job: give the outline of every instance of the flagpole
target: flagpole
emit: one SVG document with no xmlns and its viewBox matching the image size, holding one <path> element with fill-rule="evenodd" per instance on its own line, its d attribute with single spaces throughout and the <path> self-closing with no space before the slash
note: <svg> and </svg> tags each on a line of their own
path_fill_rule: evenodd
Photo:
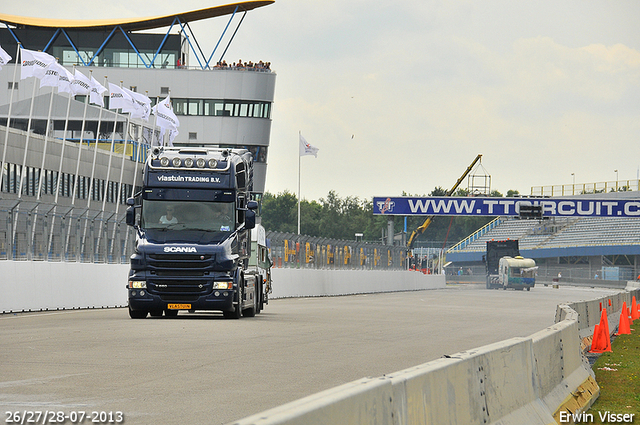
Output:
<svg viewBox="0 0 640 425">
<path fill-rule="evenodd" d="M 152 134 L 151 142 L 151 146 L 152 148 L 155 144 L 156 136 L 157 122 L 158 112 L 159 96 L 157 96 L 156 99 L 156 104 L 155 106 L 156 110 L 154 116 L 154 124 Z M 158 134 L 158 142 L 159 146 L 163 146 L 163 144 L 160 140 L 160 134 Z"/>
<path fill-rule="evenodd" d="M 92 163 L 91 179 L 90 182 L 89 195 L 87 205 L 87 209 L 89 209 L 93 194 L 94 188 L 94 180 L 96 164 L 98 147 L 100 131 L 100 129 L 104 107 L 100 107 L 99 116 L 95 135 L 96 137 L 94 147 L 94 153 Z M 104 79 L 105 88 L 107 84 L 107 76 L 105 76 Z M 99 95 L 102 96 L 102 94 Z"/>
<path fill-rule="evenodd" d="M 61 143 L 61 151 L 60 155 L 59 168 L 55 187 L 54 206 L 51 224 L 51 229 L 49 237 L 48 249 L 47 251 L 49 256 L 53 247 L 53 240 L 56 212 L 58 204 L 58 200 L 61 188 L 63 162 L 67 136 L 68 125 L 70 110 L 71 103 L 73 94 L 69 92 L 68 95 L 68 99 L 66 115 L 64 129 L 63 137 Z"/>
<path fill-rule="evenodd" d="M 299 148 L 298 163 L 298 206 L 297 204 L 298 210 L 298 215 L 297 226 L 298 234 L 299 236 L 301 232 L 300 229 L 300 209 L 301 211 L 300 202 L 300 196 L 301 190 L 300 192 L 301 183 L 300 185 L 301 177 L 301 162 L 300 157 L 301 159 L 300 150 L 300 139 L 301 133 L 299 130 L 299 139 L 298 144 Z"/>
<path fill-rule="evenodd" d="M 46 155 L 47 148 L 47 144 L 50 136 L 50 126 L 52 111 L 52 107 L 54 95 L 54 86 L 51 89 L 51 94 L 49 108 L 45 133 L 44 143 L 43 150 L 43 155 L 39 178 L 38 187 L 38 191 L 37 195 L 36 200 L 39 200 L 41 195 L 43 180 L 42 175 L 44 171 Z"/>
<path fill-rule="evenodd" d="M 8 146 L 8 139 L 10 127 L 10 122 L 12 109 L 13 99 L 16 81 L 16 76 L 17 70 L 20 65 L 20 53 L 21 43 L 18 43 L 17 48 L 12 84 L 7 120 L 6 124 L 4 146 L 1 166 L 3 170 L 0 170 L 0 192 L 2 189 L 3 179 L 7 148 Z"/>
<path fill-rule="evenodd" d="M 29 115 L 27 127 L 27 131 L 25 144 L 24 151 L 23 162 L 21 171 L 20 186 L 18 189 L 18 199 L 20 199 L 22 195 L 22 189 L 26 172 L 26 164 L 28 149 L 31 133 L 31 127 L 33 112 L 34 105 L 35 101 L 34 101 L 36 93 L 36 88 L 38 80 L 37 77 L 34 77 L 32 94 Z"/>
<path fill-rule="evenodd" d="M 110 177 L 112 161 L 113 157 L 118 117 L 119 119 L 118 109 L 115 109 L 115 113 L 113 130 L 111 140 L 109 152 L 109 158 L 108 162 L 105 193 L 103 197 L 102 210 L 101 220 L 105 221 L 104 219 L 106 204 L 109 192 L 111 185 L 109 179 Z M 101 226 L 99 231 L 96 245 L 99 247 L 101 241 L 103 230 L 103 225 L 105 228 L 105 232 L 109 230 L 107 226 L 104 222 Z M 111 254 L 111 247 L 108 256 L 105 249 L 105 261 L 108 261 L 109 257 Z M 109 86 L 108 85 L 107 78 L 105 75 L 105 87 Z M 108 106 L 111 107 L 111 102 Z M 111 95 L 110 97 L 110 103 L 111 101 Z"/>
<path fill-rule="evenodd" d="M 126 125 L 123 129 L 123 151 L 121 165 L 120 176 L 119 180 L 117 197 L 116 201 L 115 218 L 112 239 L 112 244 L 110 250 L 110 255 L 113 255 L 114 247 L 114 243 L 118 226 L 118 215 L 119 211 L 120 199 L 122 195 L 122 188 L 124 172 L 125 160 L 127 152 L 128 137 L 128 133 L 130 125 L 131 119 L 131 112 L 129 112 L 126 123 Z M 122 90 L 123 81 L 120 81 L 120 87 Z"/>
<path fill-rule="evenodd" d="M 78 187 L 79 173 L 82 151 L 82 146 L 84 139 L 84 133 L 86 121 L 86 117 L 89 100 L 90 94 L 90 90 L 86 95 L 84 105 L 84 109 L 81 127 L 81 131 L 80 136 L 78 147 L 78 154 L 77 159 L 76 170 L 74 178 L 73 191 L 71 205 L 74 206 Z"/>
</svg>

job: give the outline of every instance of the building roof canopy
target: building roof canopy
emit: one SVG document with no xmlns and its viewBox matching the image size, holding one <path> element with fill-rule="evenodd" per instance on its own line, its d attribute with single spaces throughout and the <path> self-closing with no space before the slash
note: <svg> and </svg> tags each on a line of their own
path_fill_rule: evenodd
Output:
<svg viewBox="0 0 640 425">
<path fill-rule="evenodd" d="M 177 16 L 183 23 L 232 14 L 236 11 L 247 11 L 274 3 L 275 0 L 262 0 L 260 1 L 245 1 L 186 12 L 163 16 L 143 18 L 92 20 L 72 20 L 41 18 L 22 17 L 0 13 L 0 22 L 21 27 L 60 28 L 79 30 L 90 30 L 111 29 L 119 25 L 126 31 L 134 31 L 161 28 L 171 26 Z"/>
</svg>

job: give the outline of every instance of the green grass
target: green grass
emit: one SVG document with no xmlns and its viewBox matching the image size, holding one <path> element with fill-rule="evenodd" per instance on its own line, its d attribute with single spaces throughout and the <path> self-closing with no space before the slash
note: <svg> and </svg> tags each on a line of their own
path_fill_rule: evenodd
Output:
<svg viewBox="0 0 640 425">
<path fill-rule="evenodd" d="M 612 340 L 612 352 L 606 352 L 599 356 L 593 366 L 597 382 L 600 388 L 600 396 L 587 413 L 592 414 L 594 421 L 582 422 L 582 424 L 609 424 L 610 422 L 601 422 L 599 413 L 610 412 L 614 414 L 635 414 L 632 424 L 640 424 L 640 320 L 636 320 L 631 326 L 631 335 L 619 335 Z"/>
</svg>

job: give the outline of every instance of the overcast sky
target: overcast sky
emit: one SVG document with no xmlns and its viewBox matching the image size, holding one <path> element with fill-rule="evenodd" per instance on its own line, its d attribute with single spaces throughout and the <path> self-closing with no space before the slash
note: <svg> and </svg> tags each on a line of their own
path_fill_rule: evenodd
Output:
<svg viewBox="0 0 640 425">
<path fill-rule="evenodd" d="M 576 183 L 615 181 L 617 169 L 620 180 L 638 179 L 640 161 L 640 1 L 604 1 L 449 1 L 277 0 L 274 4 L 249 12 L 225 58 L 230 63 L 238 59 L 270 61 L 277 75 L 266 189 L 273 193 L 298 190 L 298 131 L 319 150 L 318 157 L 302 156 L 302 198 L 316 201 L 334 189 L 340 197 L 398 196 L 403 192 L 426 195 L 437 186 L 449 189 L 477 155 L 483 154 L 481 174 L 491 174 L 491 188 L 504 194 L 511 188 L 527 195 L 533 186 L 572 184 L 574 172 Z M 3 2 L 2 13 L 47 18 L 92 19 L 165 15 L 228 3 L 223 1 L 185 0 L 134 0 L 68 1 L 30 0 L 26 2 Z M 191 24 L 206 54 L 210 54 L 228 19 L 224 17 Z"/>
</svg>

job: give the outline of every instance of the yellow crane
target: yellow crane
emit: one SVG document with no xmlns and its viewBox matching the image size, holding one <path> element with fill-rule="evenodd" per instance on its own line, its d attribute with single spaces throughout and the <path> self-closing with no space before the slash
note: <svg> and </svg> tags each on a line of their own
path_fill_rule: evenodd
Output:
<svg viewBox="0 0 640 425">
<path fill-rule="evenodd" d="M 407 245 L 408 249 L 411 249 L 414 242 L 418 235 L 422 234 L 429 227 L 434 217 L 433 215 L 427 217 L 423 224 L 413 231 L 408 241 Z M 463 174 L 457 181 L 451 189 L 446 192 L 445 196 L 451 196 L 455 191 L 461 183 L 473 169 L 477 162 L 481 160 L 482 154 L 478 154 L 474 160 L 468 167 Z"/>
</svg>

